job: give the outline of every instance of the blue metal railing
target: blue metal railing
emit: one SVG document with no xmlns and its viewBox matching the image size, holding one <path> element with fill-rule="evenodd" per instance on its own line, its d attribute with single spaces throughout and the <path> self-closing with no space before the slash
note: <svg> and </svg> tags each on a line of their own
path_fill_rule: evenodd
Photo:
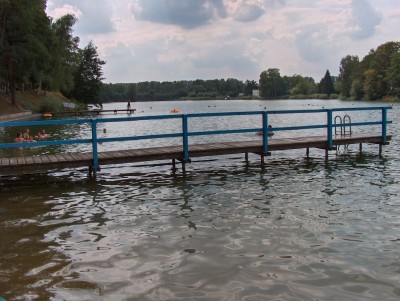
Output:
<svg viewBox="0 0 400 301">
<path fill-rule="evenodd" d="M 35 143 L 0 143 L 0 148 L 10 148 L 39 146 L 62 145 L 81 144 L 83 143 L 92 145 L 93 161 L 93 167 L 95 171 L 99 168 L 98 153 L 98 143 L 116 142 L 151 139 L 170 138 L 182 138 L 182 159 L 186 162 L 190 161 L 189 146 L 189 137 L 200 136 L 205 136 L 225 134 L 252 133 L 262 131 L 263 146 L 262 150 L 265 155 L 268 151 L 268 133 L 271 131 L 288 131 L 318 129 L 326 129 L 327 133 L 327 149 L 333 148 L 333 128 L 343 126 L 343 124 L 334 124 L 332 120 L 333 112 L 348 111 L 381 111 L 381 121 L 370 121 L 345 124 L 348 126 L 360 126 L 381 125 L 382 144 L 387 141 L 387 125 L 392 123 L 387 118 L 387 111 L 392 107 L 361 107 L 359 108 L 346 108 L 303 110 L 286 110 L 264 111 L 232 112 L 205 113 L 183 114 L 128 117 L 90 119 L 64 120 L 51 120 L 7 122 L 0 122 L 0 127 L 8 127 L 54 125 L 81 124 L 90 124 L 91 128 L 91 138 L 85 139 L 53 140 L 39 141 Z M 180 119 L 182 123 L 182 132 L 174 133 L 128 136 L 124 137 L 100 138 L 97 137 L 97 125 L 100 123 L 138 121 L 167 120 L 168 119 Z M 248 116 L 251 115 L 257 115 L 262 117 L 262 128 L 221 129 L 206 131 L 189 131 L 189 120 L 196 118 L 202 118 L 232 116 Z M 314 114 L 316 113 L 326 113 L 326 123 L 322 124 L 295 126 L 285 126 L 268 128 L 269 115 L 296 114 Z"/>
</svg>

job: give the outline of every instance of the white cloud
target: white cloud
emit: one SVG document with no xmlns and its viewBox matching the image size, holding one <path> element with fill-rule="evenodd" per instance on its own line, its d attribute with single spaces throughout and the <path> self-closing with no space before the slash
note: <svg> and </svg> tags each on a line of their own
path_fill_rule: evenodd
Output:
<svg viewBox="0 0 400 301">
<path fill-rule="evenodd" d="M 282 75 L 300 74 L 313 77 L 319 81 L 328 68 L 333 76 L 337 73 L 341 58 L 349 54 L 363 57 L 371 48 L 375 48 L 388 41 L 398 39 L 400 6 L 391 0 L 370 1 L 362 0 L 202 0 L 191 1 L 172 0 L 48 0 L 48 12 L 59 16 L 64 12 L 73 12 L 80 16 L 74 34 L 80 37 L 82 41 L 93 41 L 98 48 L 99 56 L 108 63 L 103 67 L 107 82 L 134 82 L 152 80 L 174 80 L 204 78 L 226 78 L 251 79 L 258 80 L 261 72 L 269 68 L 279 68 Z"/>
<path fill-rule="evenodd" d="M 73 15 L 78 18 L 81 17 L 82 13 L 78 8 L 71 5 L 66 4 L 59 7 L 55 7 L 54 10 L 47 12 L 55 19 L 61 18 L 63 16 L 68 14 Z"/>
<path fill-rule="evenodd" d="M 245 22 L 249 22 L 254 21 L 261 17 L 264 13 L 265 12 L 263 8 L 255 4 L 244 3 L 240 6 L 239 6 L 234 16 L 235 20 Z"/>
<path fill-rule="evenodd" d="M 352 20 L 348 23 L 352 29 L 350 36 L 355 39 L 365 39 L 371 37 L 375 32 L 377 27 L 380 23 L 382 19 L 381 15 L 373 8 L 367 0 L 352 0 L 351 8 L 352 14 Z"/>
<path fill-rule="evenodd" d="M 67 13 L 74 14 L 78 21 L 76 25 L 76 29 L 81 34 L 86 35 L 91 35 L 109 33 L 114 31 L 114 28 L 112 20 L 112 1 L 104 0 L 51 0 L 47 6 L 48 14 L 57 18 L 61 16 L 61 13 L 65 14 Z"/>
</svg>

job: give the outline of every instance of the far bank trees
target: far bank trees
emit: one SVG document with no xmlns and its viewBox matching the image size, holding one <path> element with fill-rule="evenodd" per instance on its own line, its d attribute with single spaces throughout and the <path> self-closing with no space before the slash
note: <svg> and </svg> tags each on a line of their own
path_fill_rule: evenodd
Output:
<svg viewBox="0 0 400 301">
<path fill-rule="evenodd" d="M 271 68 L 261 73 L 260 76 L 259 85 L 260 97 L 267 99 L 303 98 L 329 98 L 334 93 L 334 78 L 330 75 L 329 69 L 321 80 L 319 84 L 316 84 L 313 78 L 309 77 L 304 77 L 300 75 L 286 76 L 280 76 L 280 70 L 276 68 Z"/>
<path fill-rule="evenodd" d="M 381 45 L 375 50 L 373 49 L 360 61 L 358 56 L 347 56 L 342 59 L 340 63 L 340 72 L 338 77 L 338 81 L 342 98 L 351 98 L 357 100 L 364 99 L 368 100 L 387 99 L 400 99 L 400 42 L 388 42 Z"/>
</svg>

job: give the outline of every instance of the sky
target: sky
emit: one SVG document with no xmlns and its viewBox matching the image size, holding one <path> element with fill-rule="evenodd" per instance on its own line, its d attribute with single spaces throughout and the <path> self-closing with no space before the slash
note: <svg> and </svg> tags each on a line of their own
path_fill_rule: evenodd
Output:
<svg viewBox="0 0 400 301">
<path fill-rule="evenodd" d="M 281 76 L 298 74 L 313 77 L 318 83 L 328 69 L 332 75 L 338 75 L 341 59 L 347 55 L 357 55 L 361 59 L 371 50 L 388 41 L 400 41 L 400 0 L 395 0 L 47 0 L 47 14 L 55 19 L 67 14 L 73 14 L 78 20 L 73 29 L 73 35 L 80 37 L 80 48 L 86 47 L 91 40 L 94 44 L 100 58 L 107 62 L 103 67 L 105 83 L 133 83 L 145 81 L 164 81 L 235 78 L 241 80 L 254 80 L 258 82 L 261 72 L 270 68 L 279 68 Z"/>
</svg>

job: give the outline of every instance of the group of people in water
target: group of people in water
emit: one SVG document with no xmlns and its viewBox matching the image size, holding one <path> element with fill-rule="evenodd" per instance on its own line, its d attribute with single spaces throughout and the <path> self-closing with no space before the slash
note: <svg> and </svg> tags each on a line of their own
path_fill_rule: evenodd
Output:
<svg viewBox="0 0 400 301">
<path fill-rule="evenodd" d="M 34 136 L 34 137 L 30 135 L 30 131 L 31 130 L 27 129 L 23 132 L 24 133 L 18 132 L 15 139 L 14 138 L 14 142 L 20 143 L 21 142 L 35 142 L 39 140 L 43 140 L 49 137 L 49 136 L 45 131 L 44 129 L 38 132 L 37 136 Z"/>
<path fill-rule="evenodd" d="M 15 139 L 14 137 L 14 142 L 20 143 L 21 142 L 35 142 L 39 140 L 43 140 L 49 137 L 49 136 L 45 131 L 44 129 L 38 132 L 38 134 L 34 137 L 30 135 L 30 130 L 26 129 L 23 133 L 19 132 L 17 134 Z M 268 136 L 270 137 L 274 135 L 274 132 L 271 130 L 268 131 Z M 261 135 L 264 133 L 261 131 L 257 132 L 256 131 L 256 135 Z M 106 133 L 106 129 L 103 129 L 103 132 Z M 268 128 L 272 128 L 271 124 L 270 126 L 269 124 Z"/>
</svg>

